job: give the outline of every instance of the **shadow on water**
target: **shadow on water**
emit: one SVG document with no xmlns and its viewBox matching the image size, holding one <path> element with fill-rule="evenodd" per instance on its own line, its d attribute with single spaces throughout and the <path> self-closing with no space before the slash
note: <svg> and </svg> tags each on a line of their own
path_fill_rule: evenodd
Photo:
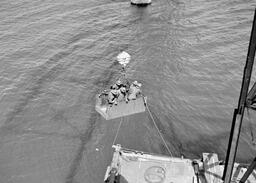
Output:
<svg viewBox="0 0 256 183">
<path fill-rule="evenodd" d="M 168 144 L 167 144 L 170 149 L 174 155 L 178 155 L 179 156 L 183 155 L 183 153 L 182 144 L 178 138 L 174 127 L 171 120 L 168 120 L 168 128 L 164 125 L 158 116 L 159 115 L 156 115 L 152 106 L 149 106 L 150 112 L 151 112 L 154 119 L 158 128 L 163 136 L 163 138 L 167 140 Z M 168 152 L 166 148 L 163 143 L 161 143 L 160 148 L 161 148 L 161 152 L 165 154 L 168 154 Z M 151 125 L 153 123 L 152 121 Z M 151 118 L 150 120 L 152 120 Z"/>
<path fill-rule="evenodd" d="M 13 122 L 16 117 L 22 113 L 32 100 L 42 93 L 42 89 L 47 83 L 51 82 L 61 74 L 73 64 L 71 63 L 66 64 L 60 61 L 72 54 L 78 47 L 79 46 L 74 46 L 66 51 L 62 51 L 54 55 L 50 58 L 42 65 L 37 68 L 31 76 L 32 79 L 29 81 L 27 81 L 29 85 L 25 90 L 25 91 L 22 97 L 19 101 L 7 115 L 6 119 L 4 122 L 3 126 L 1 128 L 1 132 L 9 132 L 16 129 L 20 124 L 21 123 L 14 122 L 16 123 Z"/>
<path fill-rule="evenodd" d="M 178 133 L 181 131 L 185 131 L 190 129 L 187 129 L 185 124 L 184 128 L 180 129 L 174 123 L 184 123 L 174 116 L 176 115 L 170 116 L 158 115 L 155 111 L 153 106 L 148 106 L 158 127 L 167 143 L 167 144 L 174 156 L 178 157 L 183 156 L 187 158 L 197 158 L 195 159 L 201 158 L 203 152 L 213 152 L 219 155 L 219 159 L 224 160 L 226 155 L 228 140 L 230 133 L 228 129 L 228 131 L 220 132 L 215 135 L 194 132 L 188 132 L 189 135 L 184 136 Z M 242 151 L 238 152 L 237 161 L 240 162 L 249 162 L 254 156 L 253 149 L 255 146 L 246 143 L 251 143 L 246 141 L 244 141 L 243 137 L 240 137 L 239 149 Z M 250 131 L 250 125 L 246 126 L 243 126 L 241 130 L 241 134 L 248 135 Z M 161 148 L 161 153 L 168 154 L 167 149 L 162 142 L 160 146 Z M 248 154 L 247 157 L 243 156 L 244 152 L 245 150 Z M 250 146 L 250 149 L 247 147 Z"/>
<path fill-rule="evenodd" d="M 84 153 L 86 149 L 86 145 L 91 139 L 94 131 L 97 126 L 97 120 L 98 114 L 93 108 L 90 112 L 90 117 L 88 121 L 88 126 L 85 131 L 80 134 L 80 145 L 77 151 L 65 180 L 65 183 L 73 183 L 76 175 L 79 169 L 80 164 L 83 158 Z M 116 75 L 116 71 L 112 71 L 118 66 L 118 63 L 114 62 L 109 68 L 110 69 L 105 70 L 93 83 L 93 85 L 97 87 L 92 91 L 90 97 L 89 95 L 88 99 L 90 103 L 94 103 L 95 96 L 99 91 L 99 89 L 104 89 L 111 84 L 111 82 Z"/>
<path fill-rule="evenodd" d="M 131 11 L 130 9 L 129 14 L 133 17 L 137 19 L 137 21 L 140 21 L 147 18 L 149 15 L 149 11 L 147 7 L 148 6 L 139 6 L 131 5 Z M 130 20 L 130 19 L 131 18 L 127 19 Z"/>
<path fill-rule="evenodd" d="M 54 132 L 45 132 L 38 130 L 25 130 L 21 128 L 27 122 L 23 120 L 19 121 L 15 119 L 19 116 L 23 114 L 27 106 L 42 93 L 42 89 L 49 83 L 54 81 L 59 75 L 63 73 L 71 67 L 75 63 L 71 62 L 65 62 L 62 60 L 71 55 L 79 46 L 73 46 L 65 51 L 62 51 L 54 55 L 50 58 L 42 65 L 38 67 L 34 70 L 30 76 L 31 79 L 24 84 L 24 93 L 21 98 L 13 108 L 10 112 L 7 113 L 6 118 L 1 129 L 1 136 L 5 136 L 7 134 L 11 134 L 13 133 L 22 135 L 23 134 L 34 134 L 38 135 L 47 136 L 61 137 L 69 139 L 80 139 L 80 145 L 69 168 L 69 170 L 66 176 L 65 181 L 67 183 L 71 183 L 75 182 L 74 177 L 76 176 L 86 148 L 86 144 L 90 141 L 94 131 L 97 125 L 97 121 L 98 115 L 93 107 L 88 113 L 90 114 L 89 120 L 87 122 L 87 128 L 82 132 L 73 125 L 66 120 L 64 120 L 64 124 L 65 123 L 77 132 L 75 135 L 71 135 Z M 96 94 L 101 90 L 107 88 L 119 72 L 117 72 L 119 64 L 117 62 L 113 62 L 92 84 L 94 89 L 91 93 L 88 98 L 88 103 L 94 103 L 94 99 Z M 63 113 L 66 111 L 57 111 L 57 114 L 53 118 L 53 120 L 63 120 Z M 82 82 L 75 80 L 81 84 L 84 84 L 84 79 Z"/>
<path fill-rule="evenodd" d="M 215 136 L 203 136 L 197 137 L 200 139 L 198 140 L 186 140 L 179 138 L 179 136 L 175 127 L 172 121 L 179 122 L 178 118 L 176 120 L 165 118 L 164 121 L 168 121 L 168 126 L 164 125 L 162 120 L 151 110 L 151 112 L 157 125 L 163 136 L 163 138 L 167 140 L 168 144 L 167 144 L 173 154 L 173 155 L 178 157 L 183 156 L 191 158 L 195 153 L 194 152 L 198 152 L 195 154 L 200 154 L 202 149 L 206 149 L 210 152 L 216 152 L 215 148 L 220 146 L 220 140 L 215 140 L 217 139 L 221 139 L 225 138 L 228 134 L 227 133 L 219 134 Z M 167 154 L 168 154 L 168 152 L 164 145 L 164 144 L 161 143 L 161 149 L 162 153 Z M 200 158 L 200 156 L 198 157 L 194 157 L 196 158 Z M 192 155 L 191 152 L 193 152 L 194 153 Z"/>
</svg>

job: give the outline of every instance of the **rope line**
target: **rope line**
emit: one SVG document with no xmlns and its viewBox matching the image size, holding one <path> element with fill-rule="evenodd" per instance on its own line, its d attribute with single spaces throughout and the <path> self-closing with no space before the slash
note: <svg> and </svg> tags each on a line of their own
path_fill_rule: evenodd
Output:
<svg viewBox="0 0 256 183">
<path fill-rule="evenodd" d="M 158 127 L 157 126 L 155 121 L 150 110 L 149 109 L 147 104 L 146 107 L 153 122 L 155 127 L 156 127 L 157 130 L 159 135 L 161 138 L 165 146 L 165 147 L 170 155 L 172 158 L 173 156 L 171 152 L 166 143 L 166 142 L 163 137 Z"/>
<path fill-rule="evenodd" d="M 121 126 L 123 121 L 123 117 L 122 117 L 119 123 L 118 129 L 117 129 L 115 137 L 113 141 L 112 146 L 115 145 L 116 141 L 117 138 L 119 133 L 120 129 Z"/>
<path fill-rule="evenodd" d="M 253 129 L 252 122 L 249 112 L 249 110 L 247 107 L 247 114 L 249 119 L 249 123 L 250 133 L 253 146 L 254 145 L 256 145 L 254 137 Z"/>
</svg>

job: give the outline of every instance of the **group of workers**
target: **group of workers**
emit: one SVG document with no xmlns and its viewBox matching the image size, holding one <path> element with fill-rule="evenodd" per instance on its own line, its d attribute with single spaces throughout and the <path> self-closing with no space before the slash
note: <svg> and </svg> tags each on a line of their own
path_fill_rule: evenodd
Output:
<svg viewBox="0 0 256 183">
<path fill-rule="evenodd" d="M 132 82 L 132 84 L 126 83 L 125 85 L 121 80 L 117 80 L 115 84 L 110 87 L 110 91 L 104 91 L 100 96 L 104 94 L 105 95 L 107 96 L 107 100 L 109 105 L 112 106 L 113 104 L 117 106 L 118 102 L 124 101 L 127 103 L 131 100 L 136 100 L 136 99 L 141 93 L 141 89 L 142 84 L 136 81 Z"/>
</svg>

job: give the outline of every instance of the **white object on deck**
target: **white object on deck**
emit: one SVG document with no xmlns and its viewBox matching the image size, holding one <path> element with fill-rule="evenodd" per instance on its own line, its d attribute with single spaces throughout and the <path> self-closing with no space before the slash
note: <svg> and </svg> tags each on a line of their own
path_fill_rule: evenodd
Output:
<svg viewBox="0 0 256 183">
<path fill-rule="evenodd" d="M 140 5 L 143 6 L 144 5 L 145 6 L 151 4 L 151 0 L 131 0 L 131 4 L 135 5 L 139 5 L 138 6 Z"/>
</svg>

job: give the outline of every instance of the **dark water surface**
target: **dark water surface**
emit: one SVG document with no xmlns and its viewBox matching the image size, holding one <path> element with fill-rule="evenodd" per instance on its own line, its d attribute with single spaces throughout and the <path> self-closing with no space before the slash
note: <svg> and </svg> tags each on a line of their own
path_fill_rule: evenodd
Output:
<svg viewBox="0 0 256 183">
<path fill-rule="evenodd" d="M 244 65 L 246 57 L 254 9 L 256 2 L 252 0 L 229 1 L 225 0 L 212 1 L 208 0 L 182 1 L 153 0 L 152 5 L 146 8 L 138 8 L 130 5 L 129 1 L 108 0 L 104 1 L 86 0 L 5 0 L 0 2 L 0 183 L 79 183 L 102 182 L 106 167 L 110 162 L 112 154 L 111 146 L 120 120 L 105 121 L 94 109 L 95 102 L 94 95 L 107 87 L 118 78 L 120 71 L 115 59 L 120 50 L 125 50 L 132 55 L 132 60 L 127 69 L 129 79 L 143 82 L 143 90 L 148 97 L 149 107 L 172 152 L 176 156 L 183 154 L 189 158 L 200 158 L 202 152 L 215 152 L 219 154 L 220 159 L 224 159 L 228 140 L 233 110 L 237 105 Z M 128 148 L 157 153 L 168 154 L 147 112 L 125 118 L 116 142 Z M 254 157 L 256 151 L 251 141 L 251 131 L 256 131 L 255 120 L 256 114 L 249 110 L 249 118 L 247 112 L 242 129 L 237 161 L 247 163 Z M 256 79 L 254 71 L 252 81 Z"/>
</svg>

